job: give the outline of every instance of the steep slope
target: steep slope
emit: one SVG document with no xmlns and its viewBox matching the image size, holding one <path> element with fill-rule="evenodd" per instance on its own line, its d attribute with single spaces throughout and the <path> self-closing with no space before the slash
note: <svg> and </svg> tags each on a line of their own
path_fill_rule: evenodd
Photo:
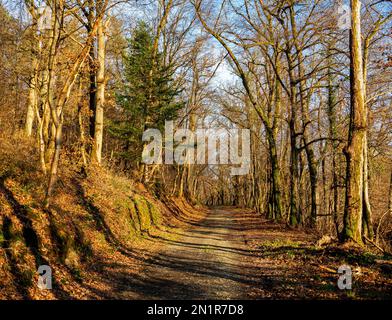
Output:
<svg viewBox="0 0 392 320">
<path fill-rule="evenodd" d="M 0 167 L 0 252 L 0 298 L 15 299 L 41 299 L 94 297 L 93 292 L 82 285 L 90 277 L 85 269 L 97 265 L 102 261 L 120 261 L 124 259 L 124 253 L 142 248 L 146 245 L 146 239 L 157 236 L 169 227 L 169 219 L 171 226 L 180 225 L 183 217 L 193 214 L 193 208 L 183 201 L 167 198 L 164 203 L 151 194 L 142 186 L 125 177 L 119 177 L 102 168 L 91 169 L 87 174 L 82 174 L 79 165 L 70 162 L 66 155 L 63 157 L 61 173 L 50 209 L 45 211 L 42 205 L 45 192 L 45 177 L 34 168 L 38 167 L 38 160 L 33 152 L 32 141 L 15 138 L 15 140 L 1 140 Z M 49 265 L 53 272 L 53 291 L 42 291 L 37 288 L 38 275 L 37 271 L 40 265 Z M 138 256 L 135 256 L 133 265 L 136 269 Z"/>
</svg>

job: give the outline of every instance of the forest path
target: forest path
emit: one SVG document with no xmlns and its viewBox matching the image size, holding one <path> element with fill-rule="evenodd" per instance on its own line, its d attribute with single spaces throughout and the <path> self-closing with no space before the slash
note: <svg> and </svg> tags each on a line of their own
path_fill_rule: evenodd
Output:
<svg viewBox="0 0 392 320">
<path fill-rule="evenodd" d="M 197 299 L 331 299 L 347 298 L 346 292 L 338 289 L 337 284 L 338 274 L 331 271 L 346 263 L 347 252 L 335 249 L 319 249 L 314 246 L 315 237 L 305 230 L 288 228 L 284 223 L 274 223 L 251 211 L 237 208 L 216 208 L 208 211 L 206 215 L 199 220 L 188 220 L 184 228 L 171 228 L 160 234 L 146 237 L 143 248 L 120 249 L 122 254 L 115 253 L 113 258 L 105 257 L 90 270 L 93 274 L 83 285 L 87 291 L 85 297 L 102 299 Z M 387 292 L 391 292 L 391 281 L 382 276 L 379 281 L 374 281 L 375 277 L 380 277 L 380 272 L 370 268 L 369 264 L 360 257 L 351 256 L 353 266 L 360 266 L 360 275 L 355 279 L 356 287 L 355 296 L 368 298 L 385 297 Z"/>
<path fill-rule="evenodd" d="M 249 228 L 255 227 L 252 221 L 243 217 L 241 219 L 235 218 L 235 213 L 222 209 L 210 210 L 206 218 L 198 223 L 194 223 L 191 228 L 178 235 L 176 240 L 167 241 L 159 255 L 147 260 L 143 272 L 146 277 L 146 283 L 159 283 L 159 287 L 152 285 L 149 290 L 144 290 L 138 298 L 204 299 L 235 299 L 246 298 L 250 292 L 260 285 L 260 279 L 254 276 L 255 265 L 252 261 L 252 254 L 246 245 L 246 233 Z"/>
<path fill-rule="evenodd" d="M 247 232 L 258 225 L 254 217 L 241 215 L 235 212 L 224 209 L 214 209 L 202 221 L 192 224 L 190 228 L 176 233 L 175 240 L 160 239 L 163 243 L 159 254 L 146 260 L 142 272 L 144 279 L 144 289 L 136 292 L 133 286 L 125 287 L 122 293 L 122 298 L 134 298 L 136 293 L 136 298 L 143 299 L 157 298 L 168 299 L 235 299 L 248 298 L 250 293 L 258 287 L 262 287 L 262 279 L 256 276 L 255 268 L 261 268 L 254 262 L 256 258 L 246 244 L 247 240 Z"/>
<path fill-rule="evenodd" d="M 134 273 L 129 274 L 129 270 L 119 273 L 119 266 L 111 268 L 116 278 L 111 280 L 113 285 L 111 292 L 116 292 L 116 298 L 127 299 L 237 299 L 270 298 L 275 296 L 274 284 L 278 282 L 284 282 L 285 266 L 273 259 L 261 257 L 256 243 L 290 238 L 290 234 L 279 226 L 269 223 L 256 214 L 239 209 L 229 208 L 211 209 L 205 218 L 197 222 L 189 222 L 189 228 L 171 230 L 172 238 L 156 237 L 151 244 L 159 247 L 155 254 L 146 253 L 141 269 Z M 291 235 L 299 240 L 298 233 Z"/>
</svg>

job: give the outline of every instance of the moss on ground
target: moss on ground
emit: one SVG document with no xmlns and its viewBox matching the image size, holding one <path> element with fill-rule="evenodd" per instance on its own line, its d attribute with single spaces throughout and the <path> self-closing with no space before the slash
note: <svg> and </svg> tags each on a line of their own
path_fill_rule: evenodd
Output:
<svg viewBox="0 0 392 320">
<path fill-rule="evenodd" d="M 152 227 L 161 225 L 161 214 L 155 205 L 148 199 L 140 195 L 134 195 L 133 199 L 134 201 L 136 214 L 137 214 L 141 232 L 148 232 Z"/>
</svg>

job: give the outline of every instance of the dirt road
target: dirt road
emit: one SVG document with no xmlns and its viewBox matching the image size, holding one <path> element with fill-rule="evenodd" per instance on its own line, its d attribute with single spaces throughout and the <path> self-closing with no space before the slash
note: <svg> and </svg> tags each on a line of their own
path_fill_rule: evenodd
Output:
<svg viewBox="0 0 392 320">
<path fill-rule="evenodd" d="M 157 256 L 147 260 L 143 272 L 147 288 L 138 298 L 202 299 L 234 299 L 247 298 L 249 294 L 262 285 L 260 278 L 253 276 L 257 273 L 255 259 L 247 245 L 246 231 L 255 226 L 250 219 L 236 219 L 234 213 L 226 210 L 214 210 L 202 221 L 194 225 L 184 233 L 178 235 L 178 240 L 172 241 L 165 241 L 164 250 Z"/>
<path fill-rule="evenodd" d="M 338 275 L 321 270 L 319 265 L 328 265 L 330 270 L 335 269 L 344 262 L 344 257 L 337 256 L 332 258 L 312 245 L 312 236 L 303 231 L 289 229 L 283 224 L 278 224 L 267 221 L 256 214 L 239 209 L 224 208 L 211 210 L 203 220 L 189 222 L 187 228 L 170 230 L 171 236 L 150 238 L 151 250 L 147 249 L 142 252 L 124 251 L 125 260 L 111 261 L 103 261 L 96 272 L 95 281 L 89 285 L 89 298 L 119 299 L 291 299 L 326 299 L 347 298 L 347 293 L 338 289 L 336 284 Z M 368 297 L 384 296 L 391 284 L 380 285 L 362 277 L 355 280 L 358 295 Z"/>
</svg>

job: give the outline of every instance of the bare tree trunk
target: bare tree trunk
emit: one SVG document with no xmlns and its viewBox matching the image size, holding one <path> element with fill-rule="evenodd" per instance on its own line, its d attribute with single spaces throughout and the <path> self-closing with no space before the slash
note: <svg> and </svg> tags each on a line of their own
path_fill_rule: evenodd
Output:
<svg viewBox="0 0 392 320">
<path fill-rule="evenodd" d="M 347 241 L 352 240 L 358 243 L 362 244 L 362 225 L 363 203 L 363 183 L 365 135 L 366 135 L 367 123 L 364 96 L 363 61 L 362 56 L 361 26 L 360 7 L 361 4 L 359 0 L 351 0 L 352 20 L 352 27 L 350 34 L 351 81 L 351 104 L 350 125 L 348 141 L 348 145 L 345 149 L 345 153 L 347 161 L 346 178 L 346 200 L 344 216 L 344 226 L 342 236 L 342 240 Z"/>
<path fill-rule="evenodd" d="M 88 162 L 87 163 L 86 145 L 85 130 L 83 120 L 83 112 L 82 114 L 83 108 L 83 103 L 82 99 L 83 95 L 82 88 L 82 83 L 80 79 L 79 82 L 79 86 L 78 90 L 79 92 L 79 96 L 78 101 L 79 99 L 78 106 L 78 121 L 80 134 L 81 150 L 82 157 L 83 163 L 84 168 L 87 168 Z"/>
<path fill-rule="evenodd" d="M 50 203 L 49 202 L 51 195 L 52 195 L 56 180 L 57 180 L 58 168 L 59 161 L 61 148 L 62 144 L 62 131 L 63 121 L 61 118 L 59 123 L 56 127 L 55 144 L 55 152 L 54 152 L 50 170 L 50 175 L 49 180 L 46 197 L 45 203 L 46 207 L 48 207 Z"/>
<path fill-rule="evenodd" d="M 368 148 L 368 144 L 367 133 L 365 133 L 364 142 L 363 156 L 364 160 L 363 175 L 363 217 L 362 221 L 363 227 L 363 233 L 368 239 L 372 240 L 374 236 L 374 233 L 372 217 L 372 212 L 370 204 L 369 193 L 369 179 Z"/>
<path fill-rule="evenodd" d="M 290 145 L 291 149 L 290 158 L 290 217 L 289 221 L 290 225 L 295 226 L 300 223 L 298 203 L 298 181 L 299 177 L 298 166 L 298 150 L 296 145 L 296 141 L 295 124 L 294 119 L 290 119 Z"/>
<path fill-rule="evenodd" d="M 268 218 L 276 219 L 280 219 L 282 216 L 281 190 L 280 175 L 280 171 L 278 158 L 277 153 L 276 142 L 272 132 L 268 132 L 267 128 L 267 136 L 269 144 L 270 161 L 271 171 L 271 176 L 270 174 L 272 185 L 270 197 L 273 197 L 270 201 L 272 205 L 272 209 L 271 211 L 272 215 Z"/>
<path fill-rule="evenodd" d="M 97 103 L 97 86 L 96 82 L 95 53 L 95 52 L 93 45 L 91 49 L 90 47 L 90 52 L 89 57 L 90 55 L 89 68 L 89 78 L 90 82 L 89 95 L 89 108 L 90 112 L 89 117 L 89 136 L 90 140 L 89 147 L 89 154 L 92 150 L 92 146 L 91 144 L 93 140 L 94 142 L 95 128 L 96 107 Z"/>
<path fill-rule="evenodd" d="M 50 106 L 54 106 L 53 91 L 49 89 L 48 94 L 49 103 L 47 107 L 47 115 L 44 117 L 48 120 L 47 121 L 43 123 L 45 124 L 44 130 L 46 145 L 45 155 L 45 159 L 46 163 L 50 163 L 53 154 L 55 150 L 56 128 L 54 121 L 51 119 L 50 110 Z M 55 79 L 54 78 L 51 82 L 51 87 L 54 88 L 56 87 L 55 83 Z"/>
<path fill-rule="evenodd" d="M 300 211 L 298 205 L 298 182 L 299 178 L 298 165 L 298 160 L 299 154 L 296 142 L 297 138 L 296 125 L 297 103 L 296 102 L 296 90 L 293 84 L 294 84 L 293 71 L 291 57 L 288 52 L 286 52 L 289 68 L 289 74 L 291 86 L 290 87 L 290 106 L 291 106 L 289 123 L 290 141 L 290 203 L 289 224 L 294 227 L 300 223 Z"/>
<path fill-rule="evenodd" d="M 364 157 L 363 180 L 363 217 L 362 221 L 363 225 L 363 232 L 366 237 L 372 240 L 374 236 L 374 233 L 372 217 L 372 213 L 369 196 L 369 181 L 370 177 L 369 172 L 368 149 L 368 133 L 366 129 L 364 140 Z M 364 92 L 364 104 L 366 119 L 367 121 L 368 115 L 368 107 L 366 102 L 367 94 L 367 78 L 368 70 L 367 66 L 369 53 L 370 41 L 372 39 L 372 35 L 365 40 L 363 55 L 363 70 Z"/>
<path fill-rule="evenodd" d="M 95 45 L 92 45 L 89 50 L 89 106 L 90 113 L 89 116 L 89 136 L 90 140 L 89 147 L 89 152 L 94 159 L 93 151 L 92 149 L 93 147 L 95 131 L 95 122 L 97 102 L 97 68 L 96 63 L 97 61 L 95 49 Z M 88 33 L 91 33 L 96 14 L 97 9 L 96 0 L 87 0 L 87 7 L 88 8 L 87 15 L 87 23 L 86 28 Z"/>
<path fill-rule="evenodd" d="M 35 49 L 33 45 L 32 52 L 31 52 L 33 57 L 32 60 L 33 72 L 32 70 L 31 78 L 29 84 L 29 92 L 27 110 L 25 125 L 25 133 L 29 138 L 32 134 L 32 132 L 38 101 L 38 85 L 39 65 L 39 61 L 37 55 L 39 55 L 41 51 L 41 39 L 34 39 L 36 47 Z M 33 25 L 37 25 L 37 11 L 33 4 L 28 1 L 24 1 L 32 18 Z M 38 30 L 34 30 L 35 32 Z"/>
<path fill-rule="evenodd" d="M 389 200 L 388 207 L 389 215 L 391 215 L 392 217 L 392 169 L 391 172 L 390 179 L 389 196 Z"/>
<path fill-rule="evenodd" d="M 178 197 L 182 198 L 184 195 L 184 185 L 186 182 L 186 178 L 185 180 L 186 174 L 186 167 L 182 166 L 180 168 L 180 173 L 181 171 L 180 177 L 179 188 Z"/>
<path fill-rule="evenodd" d="M 266 133 L 268 142 L 270 158 L 271 171 L 270 175 L 272 182 L 272 188 L 271 192 L 273 209 L 273 217 L 276 221 L 282 218 L 282 198 L 281 196 L 282 192 L 280 167 L 279 163 L 277 146 L 276 145 L 276 139 L 278 131 L 278 119 L 280 115 L 281 105 L 281 88 L 279 82 L 275 77 L 275 85 L 274 89 L 275 93 L 275 111 L 272 128 L 270 129 L 266 123 Z M 276 72 L 280 72 L 279 54 L 276 57 Z"/>
<path fill-rule="evenodd" d="M 330 65 L 328 71 L 328 109 L 329 131 L 329 135 L 331 148 L 332 164 L 332 178 L 331 189 L 333 194 L 332 209 L 333 222 L 335 227 L 336 234 L 339 236 L 338 204 L 339 204 L 338 180 L 337 155 L 338 150 L 338 145 L 336 141 L 337 136 L 336 119 L 336 108 L 337 104 L 336 93 L 336 88 L 331 74 L 332 70 L 331 62 L 329 62 Z"/>
<path fill-rule="evenodd" d="M 38 107 L 36 111 L 37 115 L 38 122 L 37 131 L 37 137 L 39 149 L 39 154 L 41 169 L 42 171 L 46 176 L 47 172 L 47 167 L 45 159 L 45 148 L 46 150 L 45 143 L 43 133 L 43 119 L 39 118 L 38 109 Z"/>
<path fill-rule="evenodd" d="M 37 102 L 38 104 L 37 89 L 37 83 L 36 70 L 34 70 L 34 73 L 31 78 L 30 83 L 28 102 L 26 119 L 25 124 L 25 133 L 29 138 L 32 134 L 33 125 L 35 117 L 35 111 Z"/>
<path fill-rule="evenodd" d="M 96 163 L 101 164 L 102 160 L 102 153 L 103 131 L 104 114 L 105 92 L 105 45 L 104 22 L 100 21 L 97 31 L 98 45 L 98 62 L 99 64 L 97 74 L 97 85 L 96 108 L 95 113 L 94 140 L 92 152 L 92 158 Z"/>
</svg>

